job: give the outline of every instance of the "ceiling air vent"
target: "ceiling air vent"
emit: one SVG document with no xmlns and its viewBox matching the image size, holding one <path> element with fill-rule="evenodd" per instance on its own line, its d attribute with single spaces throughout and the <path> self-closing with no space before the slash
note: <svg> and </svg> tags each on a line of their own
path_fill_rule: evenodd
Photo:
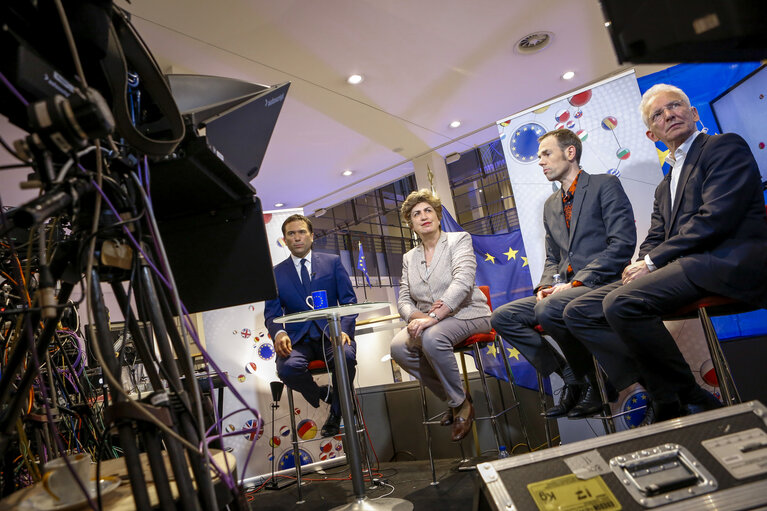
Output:
<svg viewBox="0 0 767 511">
<path fill-rule="evenodd" d="M 515 45 L 515 52 L 519 54 L 531 54 L 544 49 L 550 44 L 553 38 L 553 33 L 549 32 L 541 31 L 529 34 L 521 38 Z"/>
</svg>

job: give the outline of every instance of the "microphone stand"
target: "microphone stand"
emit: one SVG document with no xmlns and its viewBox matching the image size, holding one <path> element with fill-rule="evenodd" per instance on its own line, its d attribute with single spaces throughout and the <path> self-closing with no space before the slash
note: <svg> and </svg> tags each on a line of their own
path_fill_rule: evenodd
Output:
<svg viewBox="0 0 767 511">
<path fill-rule="evenodd" d="M 278 481 L 275 478 L 275 462 L 274 451 L 275 445 L 273 440 L 275 437 L 275 410 L 279 407 L 279 403 L 284 385 L 282 382 L 270 382 L 273 397 L 273 401 L 270 406 L 271 408 L 271 437 L 270 441 L 271 449 L 271 477 L 264 487 L 267 490 L 279 490 L 295 483 L 297 481 L 288 479 L 284 484 L 280 485 Z"/>
</svg>

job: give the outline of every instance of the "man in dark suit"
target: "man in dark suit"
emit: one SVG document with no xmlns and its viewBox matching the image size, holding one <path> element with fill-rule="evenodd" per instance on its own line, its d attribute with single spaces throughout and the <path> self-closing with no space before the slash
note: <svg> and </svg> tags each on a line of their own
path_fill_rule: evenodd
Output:
<svg viewBox="0 0 767 511">
<path fill-rule="evenodd" d="M 311 310 L 305 299 L 314 291 L 326 290 L 329 306 L 356 303 L 356 296 L 348 274 L 337 255 L 316 253 L 312 252 L 313 230 L 310 220 L 302 215 L 292 215 L 286 219 L 282 226 L 282 233 L 292 256 L 273 268 L 279 296 L 266 302 L 264 315 L 267 328 L 273 340 L 277 356 L 276 365 L 278 376 L 290 388 L 301 393 L 310 405 L 317 408 L 320 400 L 331 404 L 329 417 L 320 431 L 323 437 L 335 436 L 339 431 L 341 415 L 332 345 L 329 338 L 327 320 L 316 320 L 297 323 L 277 324 L 274 319 L 285 314 Z M 356 371 L 356 343 L 354 339 L 356 315 L 341 318 L 342 339 L 349 375 L 349 385 L 353 384 Z M 308 371 L 308 362 L 319 359 L 325 360 L 332 373 L 333 386 L 318 386 Z"/>
<path fill-rule="evenodd" d="M 638 260 L 625 268 L 621 281 L 588 294 L 572 302 L 565 310 L 566 323 L 579 339 L 600 358 L 600 353 L 631 357 L 636 361 L 652 403 L 645 418 L 645 424 L 670 419 L 684 414 L 717 407 L 721 404 L 709 393 L 700 388 L 674 340 L 661 320 L 661 315 L 713 293 L 735 298 L 760 306 L 767 305 L 767 227 L 759 170 L 749 148 L 740 136 L 733 134 L 710 136 L 696 130 L 698 114 L 683 91 L 670 85 L 658 84 L 644 93 L 640 108 L 650 141 L 661 141 L 668 146 L 671 171 L 657 187 L 649 232 L 640 248 Z"/>
<path fill-rule="evenodd" d="M 591 353 L 568 331 L 563 318 L 564 307 L 572 300 L 594 289 L 619 279 L 621 271 L 631 259 L 636 245 L 636 231 L 632 207 L 617 177 L 605 174 L 591 175 L 579 168 L 582 146 L 580 139 L 571 130 L 561 129 L 545 133 L 539 140 L 539 164 L 548 180 L 561 182 L 561 187 L 545 201 L 543 216 L 545 231 L 546 260 L 542 276 L 533 296 L 516 300 L 495 310 L 491 319 L 492 325 L 500 335 L 519 350 L 542 375 L 557 372 L 566 382 L 559 403 L 545 412 L 547 417 L 585 417 L 601 410 L 601 401 L 595 382 Z M 633 363 L 615 367 L 622 380 L 636 381 L 637 376 Z M 533 328 L 539 323 L 556 342 L 564 353 L 564 357 Z M 561 276 L 561 283 L 555 282 L 555 275 Z"/>
</svg>

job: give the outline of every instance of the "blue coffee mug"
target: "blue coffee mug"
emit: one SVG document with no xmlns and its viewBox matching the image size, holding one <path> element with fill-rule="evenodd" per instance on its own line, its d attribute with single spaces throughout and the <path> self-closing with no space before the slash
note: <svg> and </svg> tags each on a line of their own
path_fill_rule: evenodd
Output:
<svg viewBox="0 0 767 511">
<path fill-rule="evenodd" d="M 309 307 L 313 309 L 323 309 L 328 307 L 327 291 L 323 290 L 319 290 L 317 291 L 313 291 L 311 295 L 306 298 L 306 302 Z"/>
</svg>

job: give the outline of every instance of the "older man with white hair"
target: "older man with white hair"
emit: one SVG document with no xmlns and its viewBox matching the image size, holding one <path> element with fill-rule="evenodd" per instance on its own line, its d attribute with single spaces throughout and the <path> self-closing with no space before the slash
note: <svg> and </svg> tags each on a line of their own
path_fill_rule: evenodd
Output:
<svg viewBox="0 0 767 511">
<path fill-rule="evenodd" d="M 661 320 L 662 315 L 710 294 L 724 295 L 763 307 L 767 305 L 767 223 L 759 170 L 747 143 L 737 134 L 708 135 L 697 130 L 698 112 L 682 89 L 659 83 L 644 93 L 640 107 L 649 140 L 663 142 L 669 149 L 668 161 L 673 168 L 656 189 L 650 229 L 640 248 L 638 259 L 623 270 L 622 280 L 587 294 L 571 302 L 565 310 L 565 320 L 570 329 L 598 358 L 614 356 L 633 358 L 639 368 L 643 383 L 652 401 L 644 423 L 651 423 L 721 406 L 715 398 L 699 386 L 675 342 Z"/>
</svg>

